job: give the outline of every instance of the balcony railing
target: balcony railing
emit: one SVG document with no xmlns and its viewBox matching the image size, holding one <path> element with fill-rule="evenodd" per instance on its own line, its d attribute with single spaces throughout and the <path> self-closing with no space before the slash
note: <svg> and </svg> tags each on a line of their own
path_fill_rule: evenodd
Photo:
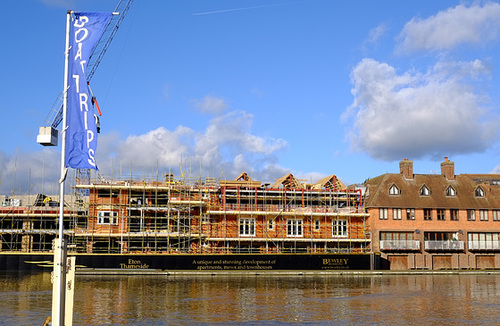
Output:
<svg viewBox="0 0 500 326">
<path fill-rule="evenodd" d="M 395 250 L 393 251 L 400 250 L 420 250 L 420 241 L 416 240 L 380 240 L 380 250 Z"/>
<path fill-rule="evenodd" d="M 485 240 L 475 240 L 477 241 L 471 240 L 473 241 L 468 241 L 468 249 L 471 250 L 489 250 L 491 251 L 496 250 L 500 250 L 500 241 L 496 240 L 487 241 Z"/>
<path fill-rule="evenodd" d="M 450 251 L 463 250 L 464 250 L 464 241 L 448 240 L 434 240 L 432 241 L 425 241 L 425 250 Z"/>
</svg>

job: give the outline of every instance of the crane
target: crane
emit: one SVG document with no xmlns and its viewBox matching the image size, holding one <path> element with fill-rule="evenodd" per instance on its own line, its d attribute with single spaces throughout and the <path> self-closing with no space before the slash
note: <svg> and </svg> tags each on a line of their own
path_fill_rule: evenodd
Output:
<svg viewBox="0 0 500 326">
<path fill-rule="evenodd" d="M 120 0 L 116 7 L 105 31 L 98 42 L 91 55 L 87 67 L 87 83 L 91 80 L 100 63 L 127 13 L 129 10 L 133 0 Z M 39 127 L 39 133 L 37 137 L 37 142 L 44 146 L 58 146 L 58 129 L 63 117 L 63 92 L 61 92 L 50 109 L 45 122 L 46 126 Z M 95 97 L 93 97 L 93 102 L 97 104 L 95 101 Z"/>
</svg>

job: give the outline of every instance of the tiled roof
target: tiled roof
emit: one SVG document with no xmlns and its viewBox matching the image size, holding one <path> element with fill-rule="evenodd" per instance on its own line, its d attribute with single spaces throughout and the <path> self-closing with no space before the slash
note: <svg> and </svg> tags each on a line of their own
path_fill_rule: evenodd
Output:
<svg viewBox="0 0 500 326">
<path fill-rule="evenodd" d="M 454 179 L 448 181 L 444 175 L 419 174 L 415 174 L 412 179 L 407 179 L 401 174 L 388 173 L 366 181 L 367 193 L 365 204 L 366 208 L 374 207 L 429 208 L 482 209 L 500 209 L 500 175 L 496 174 L 464 174 L 456 175 Z M 424 184 L 430 191 L 429 196 L 421 196 L 420 191 Z M 399 194 L 395 195 L 390 195 L 389 190 L 394 184 L 399 190 Z M 453 187 L 456 196 L 447 196 L 446 191 L 448 187 Z M 478 187 L 482 188 L 484 192 L 484 197 L 477 197 L 475 193 Z"/>
</svg>

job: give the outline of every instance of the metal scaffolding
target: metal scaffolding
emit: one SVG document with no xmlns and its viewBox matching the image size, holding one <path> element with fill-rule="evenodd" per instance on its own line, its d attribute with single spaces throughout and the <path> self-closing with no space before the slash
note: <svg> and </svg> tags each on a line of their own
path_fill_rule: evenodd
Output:
<svg viewBox="0 0 500 326">
<path fill-rule="evenodd" d="M 337 252 L 342 253 L 369 252 L 371 238 L 365 228 L 367 215 L 363 206 L 362 191 L 354 189 L 336 189 L 331 181 L 326 185 L 301 183 L 290 175 L 272 186 L 241 176 L 235 180 L 217 180 L 213 178 L 189 178 L 184 175 L 178 177 L 166 172 L 161 179 L 151 180 L 134 178 L 116 179 L 97 177 L 93 180 L 77 173 L 74 194 L 66 203 L 64 226 L 70 252 L 87 253 L 148 253 L 165 254 L 188 253 L 302 253 Z M 2 251 L 50 251 L 57 232 L 57 197 L 48 198 L 42 196 L 17 207 L 6 204 L 0 212 L 0 238 Z"/>
</svg>

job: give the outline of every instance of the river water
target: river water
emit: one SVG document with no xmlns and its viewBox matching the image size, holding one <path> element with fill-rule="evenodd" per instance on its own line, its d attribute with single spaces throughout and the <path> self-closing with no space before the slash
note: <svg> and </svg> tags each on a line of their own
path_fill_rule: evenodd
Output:
<svg viewBox="0 0 500 326">
<path fill-rule="evenodd" d="M 500 325 L 500 275 L 393 275 L 355 276 L 349 275 L 280 277 L 276 275 L 241 276 L 90 276 L 77 275 L 75 293 L 74 325 L 278 325 L 283 324 L 304 325 Z M 50 273 L 25 275 L 0 275 L 0 325 L 41 325 L 51 309 L 51 288 Z"/>
</svg>

